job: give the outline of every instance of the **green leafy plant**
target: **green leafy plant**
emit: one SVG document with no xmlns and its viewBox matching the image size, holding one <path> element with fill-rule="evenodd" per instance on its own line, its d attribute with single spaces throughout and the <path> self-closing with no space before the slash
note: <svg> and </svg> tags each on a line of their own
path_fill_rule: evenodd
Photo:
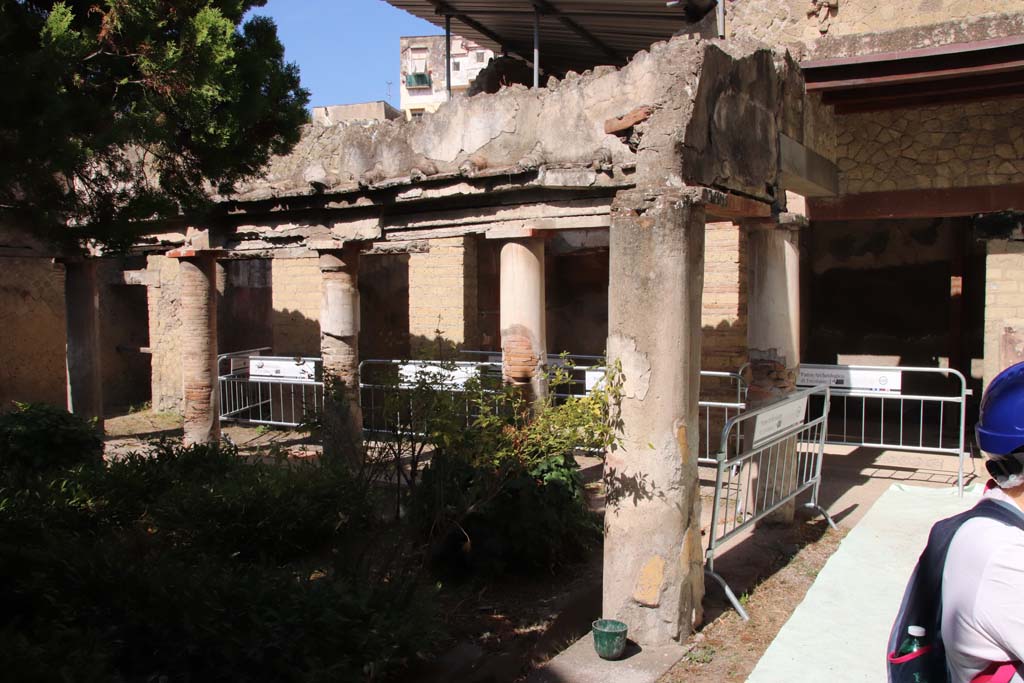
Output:
<svg viewBox="0 0 1024 683">
<path fill-rule="evenodd" d="M 0 415 L 0 469 L 8 471 L 37 472 L 84 463 L 94 465 L 102 461 L 102 442 L 93 423 L 76 416 L 61 408 L 45 404 L 15 403 L 16 409 L 12 412 Z"/>
</svg>

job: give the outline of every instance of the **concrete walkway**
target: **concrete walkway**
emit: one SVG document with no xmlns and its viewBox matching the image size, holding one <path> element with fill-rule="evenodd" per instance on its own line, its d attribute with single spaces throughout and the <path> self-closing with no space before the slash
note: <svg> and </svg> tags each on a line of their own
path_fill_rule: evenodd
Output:
<svg viewBox="0 0 1024 683">
<path fill-rule="evenodd" d="M 769 647 L 748 679 L 748 683 L 816 683 L 823 680 L 872 683 L 886 680 L 885 661 L 886 642 L 908 578 L 926 542 L 930 527 L 938 520 L 955 514 L 973 505 L 979 498 L 981 485 L 972 486 L 962 499 L 950 488 L 939 489 L 893 484 L 878 500 L 845 539 L 821 572 L 806 596 Z"/>
</svg>

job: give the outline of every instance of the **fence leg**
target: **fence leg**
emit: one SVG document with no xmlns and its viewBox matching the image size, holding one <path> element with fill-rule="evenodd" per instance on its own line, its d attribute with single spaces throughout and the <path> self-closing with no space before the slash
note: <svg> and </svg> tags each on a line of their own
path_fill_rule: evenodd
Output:
<svg viewBox="0 0 1024 683">
<path fill-rule="evenodd" d="M 833 520 L 824 508 L 815 502 L 810 502 L 805 504 L 805 507 L 811 509 L 818 511 L 825 519 L 831 529 L 838 530 Z"/>
<path fill-rule="evenodd" d="M 715 572 L 709 569 L 705 568 L 705 575 L 714 579 L 722 588 L 727 598 L 743 621 L 749 621 L 749 617 L 732 590 L 723 578 Z"/>
</svg>

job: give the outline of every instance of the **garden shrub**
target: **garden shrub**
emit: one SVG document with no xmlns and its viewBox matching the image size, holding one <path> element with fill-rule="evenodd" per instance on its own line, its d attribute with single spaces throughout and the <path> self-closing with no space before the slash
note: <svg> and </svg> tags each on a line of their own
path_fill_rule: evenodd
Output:
<svg viewBox="0 0 1024 683">
<path fill-rule="evenodd" d="M 102 461 L 102 442 L 93 423 L 71 414 L 63 408 L 39 403 L 16 403 L 16 411 L 0 415 L 0 469 L 9 472 L 31 473 L 80 464 L 96 464 Z"/>
</svg>

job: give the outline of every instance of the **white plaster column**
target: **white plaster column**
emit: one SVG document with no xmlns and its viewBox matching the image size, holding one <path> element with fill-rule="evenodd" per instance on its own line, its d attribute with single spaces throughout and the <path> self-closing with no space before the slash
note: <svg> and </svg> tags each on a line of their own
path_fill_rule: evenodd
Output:
<svg viewBox="0 0 1024 683">
<path fill-rule="evenodd" d="M 698 407 L 704 255 L 704 209 L 683 192 L 664 189 L 656 197 L 639 190 L 620 192 L 613 203 L 610 233 L 609 363 L 620 363 L 624 381 L 620 410 L 621 442 L 607 453 L 604 471 L 606 497 L 603 587 L 603 616 L 627 622 L 631 637 L 644 646 L 664 645 L 685 638 L 702 618 L 704 583 L 697 462 L 700 433 Z"/>
<path fill-rule="evenodd" d="M 751 375 L 747 404 L 755 408 L 780 400 L 795 391 L 800 362 L 800 340 L 799 223 L 745 225 L 748 243 L 748 347 Z M 795 441 L 792 449 L 780 449 L 772 483 L 765 481 L 763 485 L 774 490 L 774 495 L 783 495 L 795 485 L 797 474 Z M 795 501 L 791 501 L 766 518 L 770 523 L 790 523 L 794 519 Z"/>
<path fill-rule="evenodd" d="M 341 249 L 319 251 L 319 266 L 321 274 L 321 351 L 325 376 L 329 380 L 325 395 L 324 418 L 324 451 L 326 455 L 340 455 L 352 457 L 360 451 L 362 443 L 362 418 L 359 404 L 358 341 L 360 322 L 360 307 L 358 285 L 359 247 L 352 242 Z"/>
<path fill-rule="evenodd" d="M 97 430 L 102 433 L 104 424 L 99 315 L 99 295 L 96 276 L 96 259 L 91 259 L 65 260 L 66 344 L 67 398 L 67 410 L 81 417 L 96 420 Z"/>
<path fill-rule="evenodd" d="M 546 334 L 545 245 L 543 238 L 532 237 L 508 241 L 502 245 L 500 256 L 500 328 L 504 378 L 506 382 L 528 389 L 531 400 L 538 400 L 547 394 L 546 365 Z"/>
<path fill-rule="evenodd" d="M 184 393 L 184 441 L 185 445 L 217 442 L 220 438 L 218 374 L 217 369 L 217 298 L 216 255 L 214 251 L 182 250 L 168 254 L 179 259 L 180 265 L 181 336 L 182 370 Z"/>
</svg>

